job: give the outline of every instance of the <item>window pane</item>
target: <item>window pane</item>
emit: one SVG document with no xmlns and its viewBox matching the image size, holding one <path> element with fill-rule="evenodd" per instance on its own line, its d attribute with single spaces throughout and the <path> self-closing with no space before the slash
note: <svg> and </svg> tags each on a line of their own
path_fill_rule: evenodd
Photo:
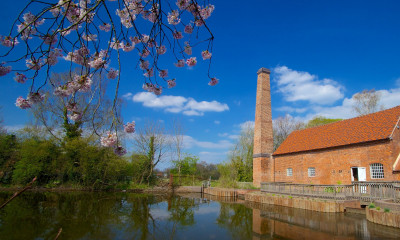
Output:
<svg viewBox="0 0 400 240">
<path fill-rule="evenodd" d="M 293 172 L 292 168 L 287 168 L 287 176 L 292 176 Z"/>
<path fill-rule="evenodd" d="M 373 179 L 383 179 L 384 177 L 384 171 L 383 164 L 378 163 L 374 163 L 370 165 L 370 171 L 372 180 Z"/>
<path fill-rule="evenodd" d="M 308 176 L 310 177 L 314 177 L 315 175 L 315 168 L 313 167 L 309 168 L 308 169 Z"/>
</svg>

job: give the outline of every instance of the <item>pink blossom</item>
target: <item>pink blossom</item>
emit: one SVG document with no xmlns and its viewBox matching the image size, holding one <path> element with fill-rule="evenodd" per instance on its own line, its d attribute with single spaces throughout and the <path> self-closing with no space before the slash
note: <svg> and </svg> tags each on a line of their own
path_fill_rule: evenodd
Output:
<svg viewBox="0 0 400 240">
<path fill-rule="evenodd" d="M 153 77 L 154 76 L 154 72 L 153 68 L 149 68 L 151 69 L 146 69 L 146 71 L 143 75 L 146 77 Z"/>
<path fill-rule="evenodd" d="M 61 11 L 60 7 L 55 7 L 57 8 L 50 9 L 51 14 L 52 12 L 53 17 L 57 17 L 60 13 Z"/>
<path fill-rule="evenodd" d="M 160 46 L 157 50 L 157 54 L 162 55 L 166 53 L 166 47 L 164 45 Z"/>
<path fill-rule="evenodd" d="M 210 17 L 215 8 L 215 6 L 210 4 L 208 6 L 200 10 L 200 14 L 201 16 L 204 20 Z"/>
<path fill-rule="evenodd" d="M 142 87 L 145 91 L 146 90 L 149 92 L 153 92 L 155 87 L 153 84 L 149 83 L 145 83 L 145 85 L 144 83 Z"/>
<path fill-rule="evenodd" d="M 42 65 L 40 60 L 37 60 L 33 58 L 34 59 L 27 59 L 26 62 L 26 66 L 30 69 L 36 70 L 40 70 Z"/>
<path fill-rule="evenodd" d="M 123 156 L 124 155 L 127 153 L 126 149 L 120 146 L 119 146 L 115 148 L 114 149 L 114 153 L 119 156 Z"/>
<path fill-rule="evenodd" d="M 68 85 L 66 86 L 60 86 L 54 89 L 53 94 L 60 97 L 67 97 L 71 95 L 74 91 L 73 89 L 68 87 Z"/>
<path fill-rule="evenodd" d="M 52 66 L 52 65 L 56 65 L 58 62 L 58 57 L 61 57 L 62 55 L 62 50 L 57 48 L 53 49 L 49 54 L 48 59 L 47 57 L 46 62 L 47 63 Z"/>
<path fill-rule="evenodd" d="M 111 30 L 111 25 L 108 23 L 103 23 L 103 24 L 99 26 L 99 29 L 103 31 L 108 32 Z"/>
<path fill-rule="evenodd" d="M 0 76 L 3 76 L 11 72 L 12 68 L 11 66 L 4 66 L 5 63 L 4 62 L 0 64 Z"/>
<path fill-rule="evenodd" d="M 117 141 L 117 138 L 116 133 L 113 133 L 109 131 L 107 132 L 106 132 L 105 136 L 101 137 L 100 142 L 101 140 L 101 145 L 105 146 L 106 147 L 111 147 L 115 145 L 116 145 Z"/>
<path fill-rule="evenodd" d="M 17 29 L 20 34 L 21 32 L 21 39 L 24 40 L 33 38 L 30 36 L 37 33 L 36 29 L 31 26 L 29 26 L 24 22 L 19 25 L 17 25 Z"/>
<path fill-rule="evenodd" d="M 141 42 L 141 40 L 136 36 L 132 38 L 131 36 L 130 39 L 133 43 L 137 44 Z"/>
<path fill-rule="evenodd" d="M 177 67 L 184 67 L 185 65 L 185 60 L 183 59 L 180 60 L 179 59 L 177 63 L 175 63 L 173 64 Z"/>
<path fill-rule="evenodd" d="M 122 46 L 122 48 L 124 52 L 128 52 L 132 51 L 135 47 L 135 44 L 134 43 L 130 44 L 132 43 L 126 43 L 126 45 L 123 41 Z"/>
<path fill-rule="evenodd" d="M 14 46 L 20 43 L 19 42 L 17 39 L 18 38 L 13 38 L 9 36 L 1 36 L 0 34 L 0 42 L 3 46 L 10 47 Z"/>
<path fill-rule="evenodd" d="M 173 80 L 169 80 L 167 81 L 168 85 L 168 88 L 172 88 L 176 86 L 176 82 L 175 79 L 171 79 Z"/>
<path fill-rule="evenodd" d="M 100 51 L 100 54 L 99 52 L 98 56 L 93 57 L 91 61 L 87 64 L 91 67 L 97 69 L 104 67 L 104 66 L 107 62 L 107 61 L 103 59 L 106 55 L 107 57 L 107 52 L 105 51 Z"/>
<path fill-rule="evenodd" d="M 81 92 L 86 92 L 90 91 L 92 83 L 92 79 L 87 75 L 81 75 L 83 76 L 76 75 L 73 82 L 69 82 L 70 87 L 75 91 L 79 90 Z"/>
<path fill-rule="evenodd" d="M 45 44 L 50 45 L 55 45 L 53 44 L 57 43 L 58 39 L 57 35 L 49 34 L 47 34 L 43 36 L 42 39 L 43 39 Z"/>
<path fill-rule="evenodd" d="M 153 93 L 156 95 L 161 95 L 162 93 L 162 88 L 160 87 L 157 88 L 156 86 L 153 90 Z"/>
<path fill-rule="evenodd" d="M 67 107 L 66 105 L 67 110 L 73 112 L 77 112 L 77 108 L 78 110 L 77 105 L 76 103 L 70 103 L 72 102 L 68 103 Z"/>
<path fill-rule="evenodd" d="M 146 61 L 141 60 L 139 65 L 142 70 L 145 70 L 149 68 L 149 61 L 146 60 Z"/>
<path fill-rule="evenodd" d="M 187 59 L 186 64 L 189 66 L 195 66 L 197 63 L 196 57 L 190 57 L 192 58 Z"/>
<path fill-rule="evenodd" d="M 192 47 L 190 46 L 188 42 L 185 42 L 184 52 L 188 55 L 191 55 L 192 53 Z"/>
<path fill-rule="evenodd" d="M 27 98 L 27 100 L 32 104 L 34 104 L 40 102 L 44 100 L 45 96 L 39 93 L 39 92 L 34 93 L 30 92 Z"/>
<path fill-rule="evenodd" d="M 184 32 L 188 34 L 192 34 L 193 30 L 193 29 L 192 25 L 188 24 L 190 25 L 186 25 L 184 29 Z"/>
<path fill-rule="evenodd" d="M 182 39 L 183 37 L 182 32 L 178 31 L 174 31 L 173 33 L 173 37 L 176 39 Z"/>
<path fill-rule="evenodd" d="M 26 100 L 20 96 L 20 97 L 17 98 L 15 105 L 20 108 L 23 109 L 31 108 L 31 103 L 27 100 Z"/>
<path fill-rule="evenodd" d="M 110 47 L 116 50 L 121 49 L 123 47 L 123 43 L 121 43 L 118 39 L 117 41 L 114 37 L 112 42 L 110 42 Z"/>
<path fill-rule="evenodd" d="M 204 51 L 203 50 L 201 54 L 203 59 L 203 60 L 210 59 L 212 55 L 212 53 L 211 53 L 207 50 Z"/>
<path fill-rule="evenodd" d="M 26 75 L 18 73 L 17 71 L 15 74 L 14 80 L 19 83 L 24 83 L 28 80 L 27 79 Z"/>
<path fill-rule="evenodd" d="M 68 118 L 73 121 L 76 122 L 80 120 L 81 120 L 82 116 L 81 113 L 77 112 L 73 112 L 72 114 L 68 114 Z"/>
<path fill-rule="evenodd" d="M 145 48 L 143 49 L 141 54 L 138 54 L 143 58 L 147 58 L 145 57 L 149 56 L 150 52 L 148 49 Z"/>
<path fill-rule="evenodd" d="M 214 77 L 215 78 L 212 78 L 208 84 L 208 85 L 212 86 L 216 86 L 214 85 L 218 84 L 219 80 L 218 79 Z"/>
<path fill-rule="evenodd" d="M 159 76 L 162 78 L 164 78 L 168 76 L 168 70 L 167 69 L 165 70 L 160 70 L 159 72 Z"/>
<path fill-rule="evenodd" d="M 198 27 L 203 26 L 204 25 L 204 21 L 202 19 L 198 19 L 195 21 L 195 25 Z"/>
<path fill-rule="evenodd" d="M 133 120 L 130 124 L 129 122 L 125 125 L 124 126 L 124 131 L 127 133 L 134 133 L 135 131 L 135 123 Z"/>
<path fill-rule="evenodd" d="M 92 34 L 86 35 L 84 32 L 82 35 L 82 39 L 86 41 L 97 41 L 97 36 L 96 34 Z"/>
<path fill-rule="evenodd" d="M 168 23 L 172 25 L 176 25 L 180 23 L 181 19 L 179 17 L 179 12 L 176 10 L 171 11 L 173 12 L 168 13 Z"/>
<path fill-rule="evenodd" d="M 114 70 L 116 69 L 111 68 L 108 73 L 107 76 L 107 78 L 111 79 L 115 79 L 119 74 L 119 70 Z"/>
<path fill-rule="evenodd" d="M 150 39 L 148 35 L 144 34 L 142 34 L 142 40 L 141 38 L 142 43 L 147 43 L 149 40 Z"/>
<path fill-rule="evenodd" d="M 178 9 L 183 10 L 187 8 L 190 4 L 190 0 L 177 0 L 176 5 L 180 8 Z"/>
</svg>

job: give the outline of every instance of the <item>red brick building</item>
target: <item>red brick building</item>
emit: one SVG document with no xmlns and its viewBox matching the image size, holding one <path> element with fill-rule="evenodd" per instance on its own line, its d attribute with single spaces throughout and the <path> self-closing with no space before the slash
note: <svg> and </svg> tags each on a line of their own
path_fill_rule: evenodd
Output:
<svg viewBox="0 0 400 240">
<path fill-rule="evenodd" d="M 255 125 L 255 140 L 253 160 L 253 184 L 259 186 L 260 182 L 282 182 L 324 184 L 349 184 L 353 181 L 400 181 L 400 131 L 399 126 L 400 106 L 375 113 L 317 127 L 295 131 L 289 135 L 276 151 L 272 153 L 272 125 L 270 97 L 269 102 L 265 100 L 270 93 L 269 70 L 262 68 L 258 73 L 256 118 Z M 268 109 L 261 112 L 260 108 Z"/>
</svg>

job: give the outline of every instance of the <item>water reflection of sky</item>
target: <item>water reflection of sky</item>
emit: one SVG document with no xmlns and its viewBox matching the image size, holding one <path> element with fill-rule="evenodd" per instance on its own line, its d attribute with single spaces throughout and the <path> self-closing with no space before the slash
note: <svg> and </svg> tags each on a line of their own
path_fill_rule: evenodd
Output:
<svg viewBox="0 0 400 240">
<path fill-rule="evenodd" d="M 400 234 L 400 230 L 368 222 L 363 215 L 339 214 L 328 214 L 297 209 L 241 201 L 241 203 L 224 200 L 208 200 L 200 196 L 168 196 L 144 195 L 125 193 L 48 193 L 28 192 L 20 196 L 0 211 L 0 239 L 53 239 L 62 226 L 63 230 L 60 239 L 94 239 L 98 240 L 119 239 L 186 239 L 190 240 L 203 239 L 319 239 L 396 239 Z M 0 203 L 12 194 L 0 193 Z"/>
</svg>

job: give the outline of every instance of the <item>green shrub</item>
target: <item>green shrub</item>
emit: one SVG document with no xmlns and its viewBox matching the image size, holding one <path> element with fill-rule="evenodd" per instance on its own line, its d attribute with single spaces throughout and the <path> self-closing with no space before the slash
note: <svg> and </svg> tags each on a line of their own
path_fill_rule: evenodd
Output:
<svg viewBox="0 0 400 240">
<path fill-rule="evenodd" d="M 380 207 L 376 207 L 376 210 L 380 211 L 378 210 L 382 209 Z"/>
<path fill-rule="evenodd" d="M 371 208 L 375 208 L 375 204 L 374 203 L 370 203 L 368 207 L 371 209 Z"/>
<path fill-rule="evenodd" d="M 390 212 L 390 209 L 388 208 L 384 208 L 384 212 L 386 213 Z"/>
</svg>

